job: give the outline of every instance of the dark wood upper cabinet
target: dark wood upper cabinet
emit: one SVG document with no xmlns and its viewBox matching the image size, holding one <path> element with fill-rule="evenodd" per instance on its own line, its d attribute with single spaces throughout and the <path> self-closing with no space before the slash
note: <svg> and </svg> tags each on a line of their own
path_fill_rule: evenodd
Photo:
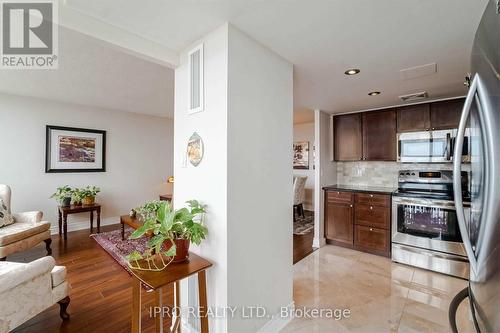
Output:
<svg viewBox="0 0 500 333">
<path fill-rule="evenodd" d="M 453 99 L 455 100 L 450 100 L 432 103 L 430 105 L 430 109 L 431 129 L 435 130 L 442 129 L 447 129 L 458 128 L 462 110 L 464 105 L 464 99 Z"/>
<path fill-rule="evenodd" d="M 359 161 L 362 157 L 362 133 L 361 116 L 360 112 L 355 114 L 351 114 L 338 116 L 334 117 L 334 159 L 338 161 Z"/>
<path fill-rule="evenodd" d="M 430 130 L 431 126 L 430 113 L 430 105 L 426 103 L 427 104 L 421 104 L 401 107 L 397 108 L 397 132 L 404 132 L 421 131 Z"/>
<path fill-rule="evenodd" d="M 396 161 L 396 113 L 395 109 L 388 109 L 390 110 L 368 112 L 362 113 L 363 153 L 363 160 L 376 161 Z"/>
<path fill-rule="evenodd" d="M 350 245 L 352 245 L 354 241 L 354 235 L 353 231 L 354 223 L 354 209 L 352 204 L 338 203 L 329 202 L 326 204 L 325 215 L 325 234 L 326 238 L 335 241 Z"/>
</svg>

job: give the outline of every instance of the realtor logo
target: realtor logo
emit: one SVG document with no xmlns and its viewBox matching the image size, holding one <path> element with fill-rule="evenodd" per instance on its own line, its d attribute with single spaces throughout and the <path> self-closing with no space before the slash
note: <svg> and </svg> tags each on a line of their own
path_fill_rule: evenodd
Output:
<svg viewBox="0 0 500 333">
<path fill-rule="evenodd" d="M 57 4 L 52 0 L 32 0 L 28 2 L 12 0 L 0 0 L 2 24 L 1 23 L 2 50 L 1 69 L 56 69 L 58 64 L 57 50 L 57 46 L 58 37 L 57 32 L 58 28 L 57 23 Z"/>
</svg>

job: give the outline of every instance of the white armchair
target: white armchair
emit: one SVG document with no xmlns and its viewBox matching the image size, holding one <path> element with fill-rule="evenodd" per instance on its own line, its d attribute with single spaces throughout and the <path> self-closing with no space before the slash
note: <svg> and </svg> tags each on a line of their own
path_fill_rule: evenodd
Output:
<svg viewBox="0 0 500 333">
<path fill-rule="evenodd" d="M 43 213 L 39 211 L 28 212 L 13 214 L 15 223 L 5 226 L 0 228 L 0 261 L 5 261 L 7 256 L 16 252 L 24 251 L 35 246 L 44 240 L 46 247 L 47 255 L 51 255 L 50 222 L 42 221 Z M 11 212 L 11 190 L 9 186 L 0 184 L 0 197 L 6 206 L 8 211 Z"/>
<path fill-rule="evenodd" d="M 70 301 L 68 294 L 68 283 L 66 280 L 66 268 L 63 266 L 55 266 L 55 261 L 53 257 L 47 256 L 29 263 L 0 262 L 0 332 L 8 332 L 14 329 L 20 325 L 56 303 L 60 304 L 60 315 L 63 320 L 69 319 L 69 315 L 66 311 Z"/>
</svg>

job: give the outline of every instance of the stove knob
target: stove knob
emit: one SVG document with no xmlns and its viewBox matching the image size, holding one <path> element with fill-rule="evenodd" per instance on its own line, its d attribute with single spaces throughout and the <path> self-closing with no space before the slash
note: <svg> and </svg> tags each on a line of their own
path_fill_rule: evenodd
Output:
<svg viewBox="0 0 500 333">
<path fill-rule="evenodd" d="M 411 173 L 406 173 L 407 176 L 411 175 L 409 174 Z"/>
<path fill-rule="evenodd" d="M 412 176 L 415 176 L 415 173 L 411 173 Z"/>
<path fill-rule="evenodd" d="M 400 176 L 404 176 L 404 173 L 400 173 Z"/>
</svg>

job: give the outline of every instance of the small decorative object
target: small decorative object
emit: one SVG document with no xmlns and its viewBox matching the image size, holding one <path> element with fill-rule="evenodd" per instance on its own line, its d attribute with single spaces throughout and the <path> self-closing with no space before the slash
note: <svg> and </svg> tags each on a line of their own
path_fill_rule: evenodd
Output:
<svg viewBox="0 0 500 333">
<path fill-rule="evenodd" d="M 294 156 L 293 157 L 293 168 L 296 169 L 309 169 L 309 142 L 305 141 L 301 141 L 303 142 L 294 142 L 293 147 Z"/>
<path fill-rule="evenodd" d="M 199 165 L 203 158 L 204 152 L 204 146 L 202 138 L 195 132 L 194 132 L 190 138 L 188 142 L 187 148 L 187 152 L 188 158 L 191 164 L 195 167 Z"/>
<path fill-rule="evenodd" d="M 67 185 L 60 187 L 57 188 L 55 193 L 52 194 L 50 198 L 53 198 L 57 200 L 60 204 L 60 205 L 65 207 L 70 206 L 73 190 Z"/>
<path fill-rule="evenodd" d="M 67 127 L 53 126 L 47 125 L 46 130 L 46 173 L 77 172 L 105 172 L 105 159 L 106 131 Z"/>
<path fill-rule="evenodd" d="M 127 258 L 130 267 L 134 269 L 159 271 L 163 269 L 173 262 L 181 262 L 188 259 L 189 246 L 191 242 L 195 244 L 199 245 L 206 236 L 208 232 L 203 220 L 204 219 L 205 207 L 201 205 L 195 199 L 187 202 L 189 208 L 182 208 L 178 210 L 173 210 L 169 202 L 162 201 L 154 215 L 155 217 L 148 218 L 144 224 L 132 233 L 129 239 L 136 239 L 142 237 L 150 231 L 153 235 L 147 244 L 148 248 L 144 253 L 133 251 Z"/>
</svg>

